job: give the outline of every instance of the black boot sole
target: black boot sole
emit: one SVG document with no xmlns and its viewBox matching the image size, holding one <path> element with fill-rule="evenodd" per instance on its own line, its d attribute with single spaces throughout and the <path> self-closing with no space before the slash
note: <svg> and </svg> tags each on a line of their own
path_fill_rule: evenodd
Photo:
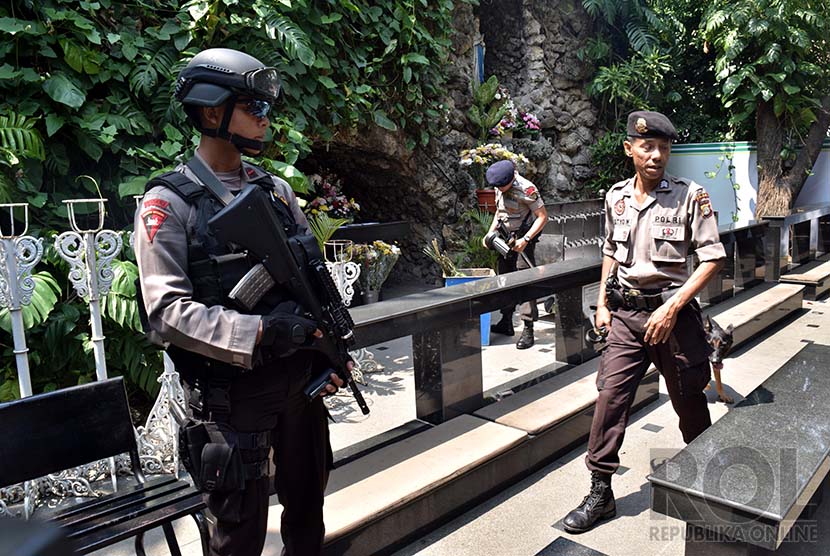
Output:
<svg viewBox="0 0 830 556">
<path fill-rule="evenodd" d="M 563 522 L 563 529 L 567 532 L 573 534 L 579 534 L 587 532 L 591 530 L 595 527 L 601 522 L 614 518 L 616 515 L 616 507 L 612 511 L 602 515 L 587 528 L 575 528 L 567 526 Z"/>
</svg>

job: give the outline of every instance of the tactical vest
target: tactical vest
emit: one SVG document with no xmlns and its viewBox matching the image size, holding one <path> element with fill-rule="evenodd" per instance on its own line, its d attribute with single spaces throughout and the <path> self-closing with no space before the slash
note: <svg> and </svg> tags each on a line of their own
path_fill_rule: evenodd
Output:
<svg viewBox="0 0 830 556">
<path fill-rule="evenodd" d="M 163 186 L 176 194 L 189 205 L 197 208 L 194 230 L 188 230 L 187 245 L 188 275 L 193 287 L 193 300 L 208 306 L 222 305 L 247 314 L 268 314 L 275 306 L 290 298 L 277 286 L 268 292 L 252 311 L 247 311 L 233 304 L 227 297 L 232 289 L 257 261 L 252 261 L 246 252 L 231 249 L 217 240 L 208 224 L 209 219 L 224 207 L 203 185 L 192 180 L 180 172 L 173 171 L 161 175 L 149 181 L 145 187 L 145 193 L 158 186 Z M 211 375 L 232 377 L 239 374 L 240 368 L 170 345 L 166 350 L 179 369 L 208 369 Z M 274 184 L 269 174 L 265 174 L 249 183 L 265 188 L 288 238 L 295 235 L 300 229 L 288 206 L 274 195 Z M 138 304 L 141 321 L 145 331 L 149 330 L 149 324 L 142 299 Z M 137 292 L 140 297 L 140 288 L 137 284 Z"/>
</svg>

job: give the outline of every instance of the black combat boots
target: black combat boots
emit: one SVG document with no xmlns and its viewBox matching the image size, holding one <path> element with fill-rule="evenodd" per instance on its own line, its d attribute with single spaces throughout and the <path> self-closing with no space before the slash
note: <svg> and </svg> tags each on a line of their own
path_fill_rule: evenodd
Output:
<svg viewBox="0 0 830 556">
<path fill-rule="evenodd" d="M 515 334 L 513 325 L 512 321 L 512 317 L 503 316 L 498 323 L 494 325 L 491 325 L 490 329 L 492 333 L 503 334 L 503 335 L 512 336 Z"/>
<path fill-rule="evenodd" d="M 526 322 L 524 328 L 520 337 L 516 345 L 517 349 L 527 349 L 533 346 L 535 342 L 532 322 Z"/>
<path fill-rule="evenodd" d="M 583 533 L 591 529 L 597 521 L 614 517 L 616 513 L 615 499 L 611 487 L 611 475 L 601 473 L 593 471 L 591 477 L 591 490 L 578 507 L 571 511 L 563 520 L 564 529 L 570 533 Z"/>
</svg>

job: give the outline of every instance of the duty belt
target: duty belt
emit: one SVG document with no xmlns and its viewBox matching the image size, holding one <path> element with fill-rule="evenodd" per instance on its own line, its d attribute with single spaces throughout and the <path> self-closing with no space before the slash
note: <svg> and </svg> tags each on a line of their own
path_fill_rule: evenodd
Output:
<svg viewBox="0 0 830 556">
<path fill-rule="evenodd" d="M 663 290 L 644 290 L 629 288 L 622 288 L 622 292 L 625 303 L 625 308 L 633 310 L 637 310 L 654 311 L 663 304 Z"/>
</svg>

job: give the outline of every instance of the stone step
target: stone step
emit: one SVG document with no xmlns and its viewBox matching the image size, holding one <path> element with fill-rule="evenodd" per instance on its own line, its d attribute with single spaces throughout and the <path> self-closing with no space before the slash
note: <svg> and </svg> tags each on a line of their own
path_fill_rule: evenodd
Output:
<svg viewBox="0 0 830 556">
<path fill-rule="evenodd" d="M 804 285 L 806 289 L 804 295 L 807 300 L 814 300 L 822 295 L 830 289 L 830 255 L 825 255 L 819 259 L 803 265 L 799 266 L 796 272 L 789 273 L 781 276 L 780 282 Z"/>
<path fill-rule="evenodd" d="M 331 475 L 324 508 L 326 529 L 326 553 L 363 555 L 376 553 L 402 542 L 449 515 L 504 486 L 504 477 L 513 475 L 503 470 L 501 460 L 506 453 L 528 440 L 524 432 L 468 415 L 463 415 L 391 445 L 384 447 L 334 470 Z M 281 507 L 272 507 L 269 513 L 269 535 L 279 531 Z"/>
<path fill-rule="evenodd" d="M 716 321 L 721 327 L 726 328 L 730 323 L 733 327 L 733 349 L 787 316 L 802 309 L 804 289 L 803 285 L 777 283 L 769 282 L 744 291 L 729 300 L 706 309 L 704 313 Z"/>
</svg>

